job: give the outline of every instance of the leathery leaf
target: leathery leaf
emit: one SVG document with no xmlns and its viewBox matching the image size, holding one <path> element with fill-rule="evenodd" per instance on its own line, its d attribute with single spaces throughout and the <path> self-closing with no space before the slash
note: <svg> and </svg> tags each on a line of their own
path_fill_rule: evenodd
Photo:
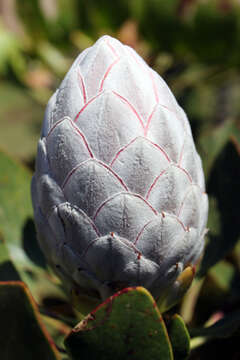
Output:
<svg viewBox="0 0 240 360">
<path fill-rule="evenodd" d="M 188 331 L 184 322 L 182 318 L 177 314 L 176 314 L 171 317 L 171 319 L 165 324 L 167 324 L 167 328 L 169 337 L 172 345 L 174 357 L 175 360 L 185 360 L 188 358 L 190 351 L 190 337 Z"/>
<path fill-rule="evenodd" d="M 74 360 L 86 358 L 91 359 L 156 359 L 173 360 L 173 352 L 165 324 L 154 300 L 148 291 L 141 287 L 132 287 L 121 290 L 109 298 L 86 317 L 76 326 L 65 340 L 65 344 L 68 351 Z"/>
<path fill-rule="evenodd" d="M 17 355 L 18 360 L 25 359 L 23 360 L 41 359 L 58 360 L 60 357 L 54 344 L 41 322 L 39 313 L 36 305 L 28 289 L 24 283 L 19 281 L 12 281 L 8 282 L 0 282 L 0 304 L 1 332 L 0 340 L 1 358 L 3 360 L 15 360 Z"/>
</svg>

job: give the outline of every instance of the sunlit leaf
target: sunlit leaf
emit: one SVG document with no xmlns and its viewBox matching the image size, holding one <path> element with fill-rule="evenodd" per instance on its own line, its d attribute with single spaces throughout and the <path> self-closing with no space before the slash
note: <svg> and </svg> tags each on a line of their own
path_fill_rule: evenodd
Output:
<svg viewBox="0 0 240 360">
<path fill-rule="evenodd" d="M 85 358 L 92 359 L 136 359 L 162 359 L 167 360 L 173 359 L 172 349 L 164 322 L 151 295 L 143 288 L 138 287 L 136 288 L 130 288 L 120 291 L 113 296 L 109 298 L 76 326 L 68 337 L 65 342 L 68 350 L 74 360 Z"/>
</svg>

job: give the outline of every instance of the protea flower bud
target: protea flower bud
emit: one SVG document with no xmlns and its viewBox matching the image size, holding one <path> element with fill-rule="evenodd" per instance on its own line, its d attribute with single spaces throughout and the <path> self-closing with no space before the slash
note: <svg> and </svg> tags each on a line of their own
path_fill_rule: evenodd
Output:
<svg viewBox="0 0 240 360">
<path fill-rule="evenodd" d="M 179 277 L 185 268 L 196 263 L 202 253 L 208 209 L 208 204 L 201 161 L 196 151 L 187 117 L 162 78 L 145 63 L 133 49 L 108 36 L 103 36 L 92 47 L 82 52 L 76 60 L 58 89 L 49 101 L 39 142 L 35 173 L 32 184 L 32 195 L 36 226 L 41 247 L 49 262 L 69 287 L 77 286 L 80 292 L 104 299 L 123 287 L 139 285 L 145 286 L 157 299 L 167 292 L 175 291 Z"/>
</svg>

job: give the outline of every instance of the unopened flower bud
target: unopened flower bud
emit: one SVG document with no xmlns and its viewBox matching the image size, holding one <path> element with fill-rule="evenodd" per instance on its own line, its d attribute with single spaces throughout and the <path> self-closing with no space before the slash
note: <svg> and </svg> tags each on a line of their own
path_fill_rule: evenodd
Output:
<svg viewBox="0 0 240 360">
<path fill-rule="evenodd" d="M 204 177 L 200 157 L 196 151 L 187 117 L 164 81 L 156 72 L 151 69 L 133 49 L 108 36 L 103 36 L 91 47 L 82 52 L 76 60 L 58 89 L 49 101 L 39 142 L 35 173 L 32 183 L 32 195 L 36 226 L 41 247 L 50 264 L 70 288 L 74 286 L 82 293 L 100 299 L 104 299 L 123 287 L 140 285 L 146 287 L 156 299 L 172 289 L 176 291 L 179 276 L 186 268 L 195 264 L 202 253 L 208 210 L 208 200 L 205 191 Z"/>
</svg>

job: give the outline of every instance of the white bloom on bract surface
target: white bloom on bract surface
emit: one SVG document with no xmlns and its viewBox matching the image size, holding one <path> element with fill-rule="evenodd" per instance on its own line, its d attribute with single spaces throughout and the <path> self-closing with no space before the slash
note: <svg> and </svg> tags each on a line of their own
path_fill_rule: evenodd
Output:
<svg viewBox="0 0 240 360">
<path fill-rule="evenodd" d="M 41 247 L 49 262 L 69 287 L 77 285 L 82 292 L 97 293 L 103 299 L 112 294 L 120 287 L 141 285 L 145 287 L 157 298 L 168 288 L 175 283 L 178 276 L 189 264 L 195 264 L 202 252 L 208 211 L 208 200 L 205 191 L 204 177 L 200 158 L 196 151 L 187 117 L 164 81 L 156 72 L 151 69 L 133 49 L 108 36 L 103 36 L 91 47 L 82 52 L 77 58 L 58 89 L 48 103 L 37 153 L 36 170 L 32 183 L 32 196 L 36 226 Z"/>
</svg>

